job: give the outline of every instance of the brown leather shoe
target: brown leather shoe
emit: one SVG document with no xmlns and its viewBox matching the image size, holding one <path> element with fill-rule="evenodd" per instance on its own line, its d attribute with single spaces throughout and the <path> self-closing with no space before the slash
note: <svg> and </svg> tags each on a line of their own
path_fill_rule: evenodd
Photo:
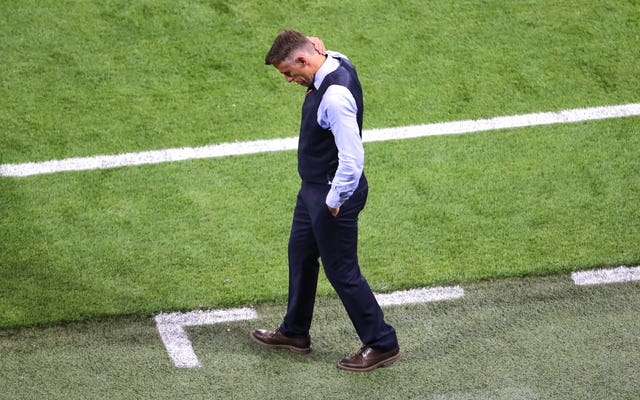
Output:
<svg viewBox="0 0 640 400">
<path fill-rule="evenodd" d="M 309 334 L 303 338 L 293 338 L 283 335 L 279 330 L 271 331 L 259 329 L 251 331 L 250 336 L 252 340 L 261 345 L 270 348 L 284 348 L 299 353 L 309 353 L 311 350 L 311 343 Z"/>
<path fill-rule="evenodd" d="M 399 346 L 389 351 L 380 351 L 368 346 L 363 346 L 359 351 L 344 358 L 338 363 L 338 367 L 346 370 L 363 372 L 370 371 L 377 368 L 390 365 L 400 357 Z"/>
</svg>

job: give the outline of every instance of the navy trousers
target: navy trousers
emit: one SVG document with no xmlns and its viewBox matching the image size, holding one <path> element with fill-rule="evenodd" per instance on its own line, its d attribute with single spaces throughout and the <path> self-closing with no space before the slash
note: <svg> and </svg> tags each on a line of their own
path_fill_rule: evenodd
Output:
<svg viewBox="0 0 640 400">
<path fill-rule="evenodd" d="M 341 300 L 363 344 L 382 350 L 388 350 L 398 345 L 395 329 L 384 321 L 383 313 L 366 280 L 361 273 L 357 253 L 358 231 L 358 215 L 367 202 L 368 188 L 366 179 L 363 174 L 358 188 L 348 200 L 343 204 L 337 217 L 333 217 L 327 208 L 325 202 L 330 186 L 325 184 L 302 183 L 298 196 L 294 213 L 288 249 L 289 265 L 289 291 L 287 312 L 280 329 L 283 334 L 292 337 L 302 337 L 309 334 L 314 308 L 319 270 L 319 258 L 324 268 L 325 274 Z"/>
</svg>

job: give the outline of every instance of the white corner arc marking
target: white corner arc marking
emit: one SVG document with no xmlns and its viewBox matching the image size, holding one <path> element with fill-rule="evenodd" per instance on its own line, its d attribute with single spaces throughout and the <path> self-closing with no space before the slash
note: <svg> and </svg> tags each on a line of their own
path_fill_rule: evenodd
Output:
<svg viewBox="0 0 640 400">
<path fill-rule="evenodd" d="M 188 147 L 111 155 L 106 155 L 14 164 L 0 164 L 0 176 L 11 177 L 20 177 L 61 172 L 90 170 L 159 163 L 181 161 L 193 159 L 212 158 L 296 149 L 298 137 L 217 144 L 193 148 Z M 547 112 L 497 117 L 488 119 L 457 121 L 393 128 L 366 130 L 363 134 L 363 142 L 372 142 L 432 136 L 468 133 L 511 128 L 586 121 L 625 117 L 640 116 L 640 102 L 631 104 L 563 110 L 558 112 Z"/>
<path fill-rule="evenodd" d="M 610 269 L 603 269 L 584 271 L 575 272 L 570 275 L 576 285 L 594 285 L 635 281 L 640 281 L 640 266 L 632 267 L 621 266 L 621 267 Z"/>
</svg>

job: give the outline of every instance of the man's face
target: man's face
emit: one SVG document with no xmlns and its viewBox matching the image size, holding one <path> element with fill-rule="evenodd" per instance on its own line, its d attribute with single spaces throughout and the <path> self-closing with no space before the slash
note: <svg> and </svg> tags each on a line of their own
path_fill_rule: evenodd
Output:
<svg viewBox="0 0 640 400">
<path fill-rule="evenodd" d="M 302 86 L 309 87 L 313 82 L 314 76 L 307 60 L 303 57 L 296 57 L 294 62 L 286 60 L 278 64 L 276 68 L 279 72 L 283 74 L 288 83 L 294 81 Z"/>
</svg>

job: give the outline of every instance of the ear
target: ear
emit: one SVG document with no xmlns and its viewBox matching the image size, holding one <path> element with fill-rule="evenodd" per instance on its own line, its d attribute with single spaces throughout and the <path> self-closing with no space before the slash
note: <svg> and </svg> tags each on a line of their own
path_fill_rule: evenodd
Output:
<svg viewBox="0 0 640 400">
<path fill-rule="evenodd" d="M 300 55 L 295 58 L 295 63 L 298 64 L 303 67 L 309 64 L 309 62 L 306 56 L 302 55 Z"/>
</svg>

